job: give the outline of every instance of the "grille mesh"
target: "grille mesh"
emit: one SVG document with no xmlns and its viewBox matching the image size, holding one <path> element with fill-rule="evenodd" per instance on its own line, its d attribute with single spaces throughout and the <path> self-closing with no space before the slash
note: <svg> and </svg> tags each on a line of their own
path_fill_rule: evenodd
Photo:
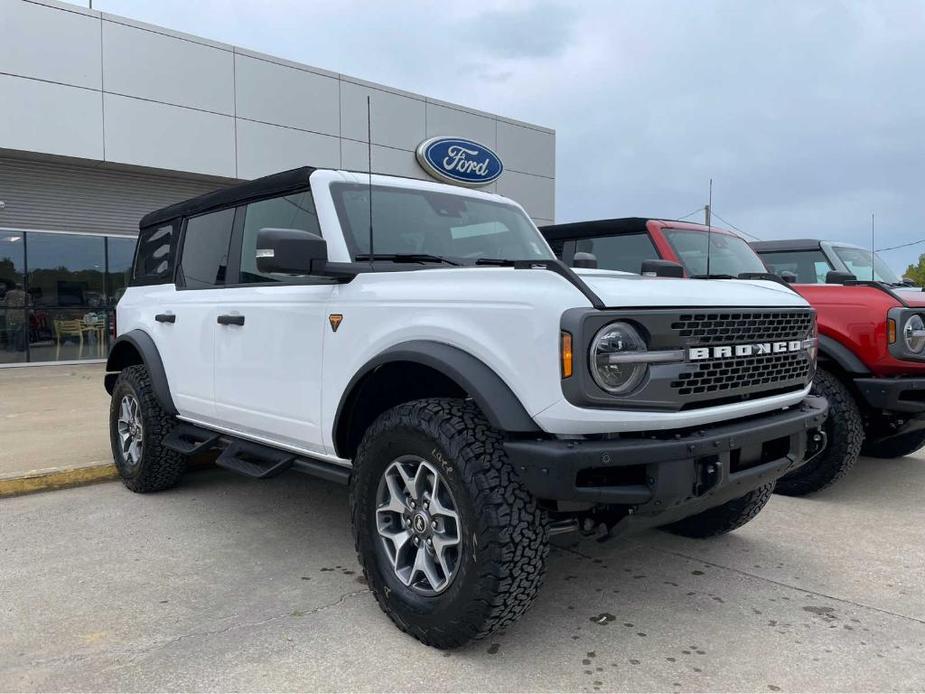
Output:
<svg viewBox="0 0 925 694">
<path fill-rule="evenodd" d="M 743 357 L 719 358 L 691 364 L 670 383 L 671 387 L 680 397 L 699 401 L 698 406 L 708 405 L 712 401 L 733 397 L 747 397 L 767 391 L 781 391 L 805 387 L 812 377 L 812 365 L 806 351 L 780 354 L 766 354 Z M 736 311 L 681 314 L 670 326 L 686 346 L 749 344 L 807 339 L 812 334 L 814 317 L 811 311 Z"/>
<path fill-rule="evenodd" d="M 671 326 L 683 338 L 689 338 L 692 344 L 728 344 L 800 339 L 806 338 L 811 331 L 813 318 L 811 313 L 805 311 L 797 312 L 739 312 L 682 314 Z"/>
<path fill-rule="evenodd" d="M 810 363 L 804 352 L 717 360 L 699 363 L 692 371 L 682 373 L 670 384 L 682 396 L 743 390 L 759 390 L 783 388 L 790 386 L 803 386 L 808 382 L 810 373 Z"/>
</svg>

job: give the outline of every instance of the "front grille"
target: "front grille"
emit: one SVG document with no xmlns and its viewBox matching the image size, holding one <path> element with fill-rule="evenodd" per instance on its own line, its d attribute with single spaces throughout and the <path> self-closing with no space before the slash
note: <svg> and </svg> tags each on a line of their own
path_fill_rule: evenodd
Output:
<svg viewBox="0 0 925 694">
<path fill-rule="evenodd" d="M 681 373 L 670 385 L 682 396 L 698 395 L 708 393 L 726 394 L 730 391 L 781 389 L 789 386 L 802 387 L 809 381 L 811 364 L 805 353 L 790 353 L 715 360 L 698 363 L 689 371 Z"/>
<path fill-rule="evenodd" d="M 722 358 L 687 364 L 671 381 L 670 388 L 685 402 L 684 409 L 703 407 L 801 389 L 811 381 L 813 369 L 808 353 L 804 352 L 754 355 L 745 357 Z M 680 314 L 670 323 L 678 342 L 686 347 L 754 344 L 807 339 L 813 334 L 814 313 L 806 310 L 775 310 L 771 309 Z"/>
<path fill-rule="evenodd" d="M 755 312 L 736 312 L 683 314 L 670 326 L 683 338 L 689 340 L 691 346 L 713 344 L 753 343 L 771 341 L 804 339 L 811 333 L 813 316 L 810 312 L 775 311 Z"/>
</svg>

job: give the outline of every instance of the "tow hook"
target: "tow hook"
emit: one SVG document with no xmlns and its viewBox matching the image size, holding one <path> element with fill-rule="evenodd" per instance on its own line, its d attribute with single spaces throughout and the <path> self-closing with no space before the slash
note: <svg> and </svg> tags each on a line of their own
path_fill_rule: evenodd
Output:
<svg viewBox="0 0 925 694">
<path fill-rule="evenodd" d="M 817 429 L 810 432 L 808 437 L 807 454 L 803 464 L 810 462 L 823 452 L 827 445 L 827 434 L 822 430 Z"/>
</svg>

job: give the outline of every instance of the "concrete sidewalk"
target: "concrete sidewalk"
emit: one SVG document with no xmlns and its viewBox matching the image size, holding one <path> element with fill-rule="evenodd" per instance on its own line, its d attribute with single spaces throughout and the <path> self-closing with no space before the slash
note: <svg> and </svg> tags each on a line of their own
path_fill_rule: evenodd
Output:
<svg viewBox="0 0 925 694">
<path fill-rule="evenodd" d="M 112 463 L 108 437 L 108 418 L 109 398 L 103 387 L 104 364 L 90 364 L 73 366 L 49 366 L 0 369 L 0 479 L 22 476 L 30 471 L 82 467 Z"/>
<path fill-rule="evenodd" d="M 489 639 L 451 653 L 429 649 L 398 631 L 379 609 L 363 581 L 354 553 L 345 488 L 291 473 L 266 481 L 247 480 L 217 469 L 187 476 L 178 488 L 160 494 L 134 495 L 116 483 L 0 500 L 0 691 L 833 691 L 925 691 L 925 504 L 925 459 L 910 457 L 893 461 L 862 460 L 845 481 L 809 499 L 775 496 L 756 520 L 731 535 L 705 542 L 655 532 L 602 544 L 562 535 L 551 553 L 546 583 L 533 609 L 516 624 Z"/>
</svg>

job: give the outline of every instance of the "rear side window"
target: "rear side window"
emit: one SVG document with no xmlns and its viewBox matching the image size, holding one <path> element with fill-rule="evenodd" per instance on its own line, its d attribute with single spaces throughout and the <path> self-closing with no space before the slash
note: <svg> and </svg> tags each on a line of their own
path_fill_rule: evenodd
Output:
<svg viewBox="0 0 925 694">
<path fill-rule="evenodd" d="M 172 282 L 176 239 L 176 227 L 172 224 L 154 227 L 141 230 L 138 237 L 132 279 L 134 284 L 149 284 L 168 283 Z"/>
<path fill-rule="evenodd" d="M 582 239 L 578 240 L 575 245 L 575 252 L 584 252 L 593 253 L 597 259 L 598 268 L 623 271 L 640 274 L 643 260 L 659 260 L 659 255 L 651 239 L 647 233 L 637 233 Z"/>
<path fill-rule="evenodd" d="M 179 285 L 188 288 L 206 288 L 224 285 L 227 268 L 230 242 L 235 212 L 233 208 L 191 218 L 187 221 L 177 276 Z"/>
<path fill-rule="evenodd" d="M 821 250 L 808 250 L 804 251 L 784 252 L 764 252 L 759 254 L 770 271 L 778 275 L 783 272 L 789 272 L 795 274 L 797 278 L 797 283 L 808 284 L 825 283 L 827 273 L 833 269 Z"/>
<path fill-rule="evenodd" d="M 299 276 L 259 273 L 256 266 L 256 249 L 258 232 L 264 228 L 280 228 L 302 230 L 322 236 L 311 191 L 305 191 L 291 195 L 258 201 L 247 205 L 244 209 L 244 220 L 240 275 L 240 283 L 293 282 L 305 281 Z"/>
</svg>

